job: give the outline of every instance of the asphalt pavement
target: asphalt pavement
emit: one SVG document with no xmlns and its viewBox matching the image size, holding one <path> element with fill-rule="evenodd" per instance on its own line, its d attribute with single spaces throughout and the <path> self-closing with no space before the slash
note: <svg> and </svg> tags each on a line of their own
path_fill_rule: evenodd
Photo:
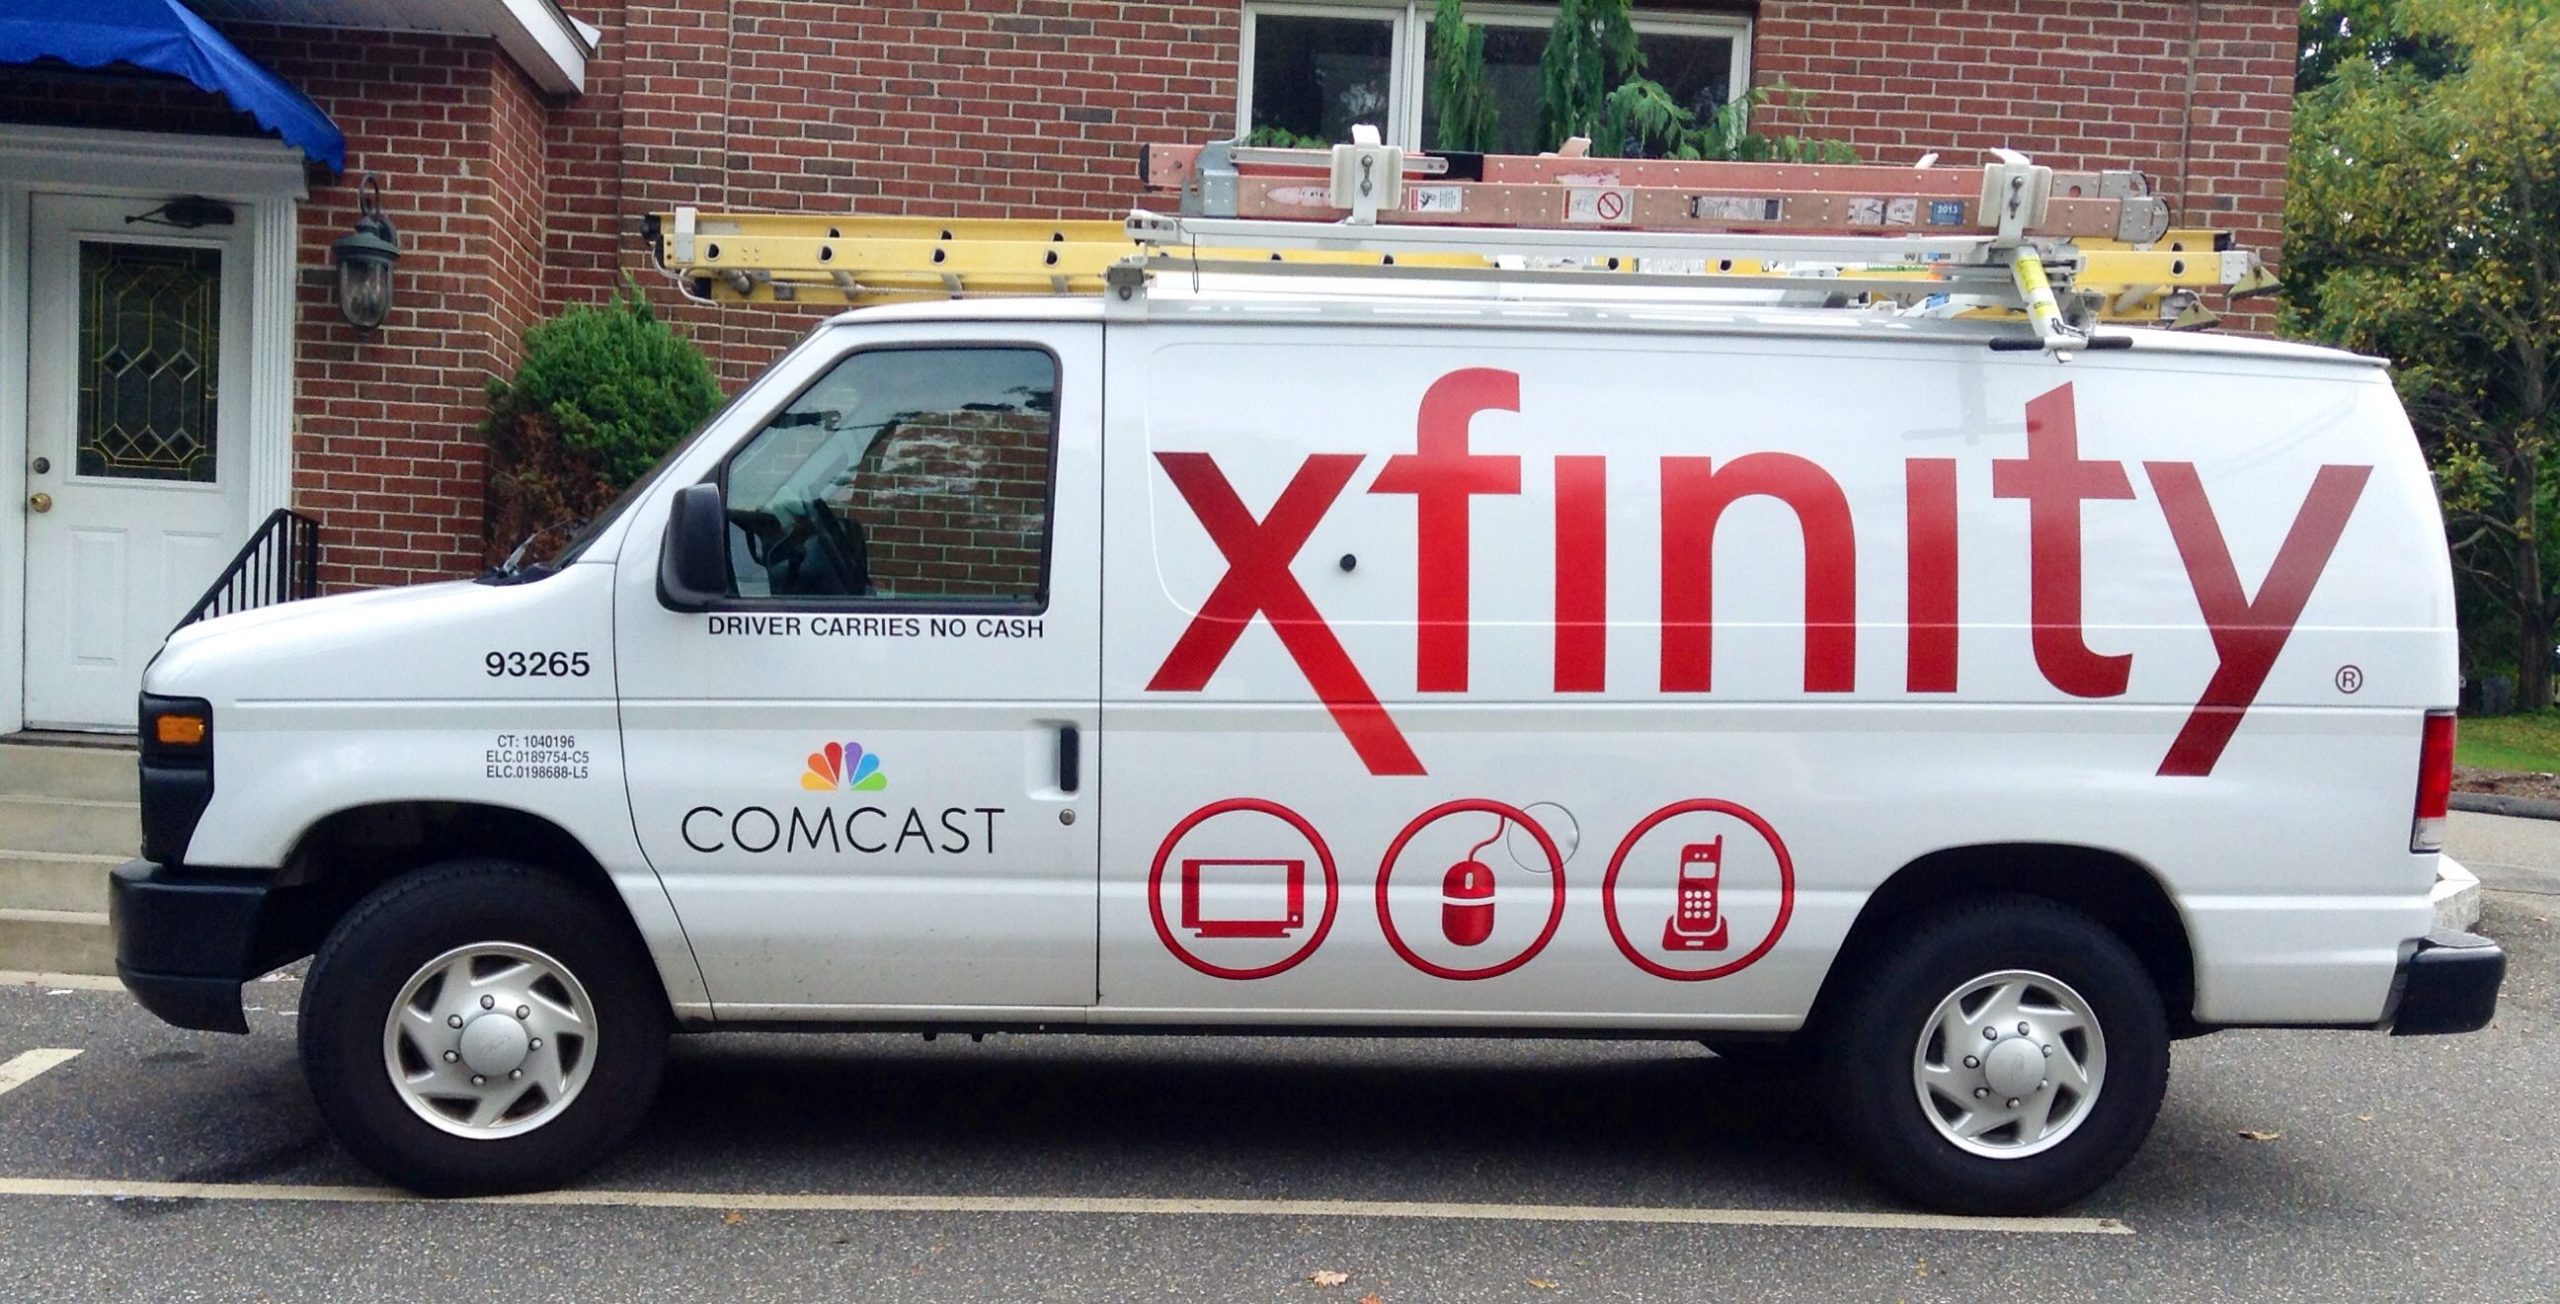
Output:
<svg viewBox="0 0 2560 1304">
<path fill-rule="evenodd" d="M 2551 1019 L 2560 964 L 2560 824 L 2456 815 L 2452 847 L 2488 886 L 2481 928 L 2510 949 L 2499 1021 L 2471 1037 L 2398 1039 L 2359 1033 L 2238 1031 L 2180 1044 L 2161 1122 L 2128 1172 L 2063 1218 L 1997 1225 L 1907 1215 L 1826 1147 L 1827 1128 L 1801 1078 L 1664 1042 L 1071 1037 L 715 1036 L 680 1040 L 659 1105 L 631 1142 L 572 1192 L 531 1203 L 421 1202 L 390 1194 L 330 1142 L 302 1084 L 292 1046 L 293 980 L 252 986 L 249 1038 L 172 1031 L 115 992 L 52 984 L 0 987 L 0 1065 L 42 1048 L 80 1052 L 0 1093 L 0 1295 L 12 1301 L 92 1300 L 1097 1299 L 1380 1301 L 1773 1298 L 2547 1298 L 2560 1275 L 2560 1140 L 2560 1037 Z"/>
</svg>

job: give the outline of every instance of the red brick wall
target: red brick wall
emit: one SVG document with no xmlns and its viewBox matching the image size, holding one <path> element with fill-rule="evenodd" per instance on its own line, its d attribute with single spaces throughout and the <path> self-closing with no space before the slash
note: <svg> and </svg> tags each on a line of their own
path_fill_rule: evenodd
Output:
<svg viewBox="0 0 2560 1304">
<path fill-rule="evenodd" d="M 2281 243 L 2284 173 L 2290 126 L 2298 2 L 2277 0 L 1763 0 L 1755 34 L 1753 77 L 1762 84 L 1781 80 L 1811 96 L 1807 109 L 1780 116 L 1778 130 L 1849 140 L 1871 162 L 1908 162 L 1934 150 L 1949 164 L 1970 164 L 1993 146 L 2019 149 L 2046 163 L 2069 168 L 2136 167 L 2150 174 L 2180 223 L 2223 228 L 2274 262 Z M 2264 312 L 2230 317 L 2235 326 L 2267 328 Z"/>
<path fill-rule="evenodd" d="M 347 136 L 348 170 L 343 178 L 318 177 L 302 213 L 298 292 L 295 505 L 318 516 L 323 527 L 323 582 L 332 588 L 408 583 L 476 572 L 480 563 L 486 452 L 478 434 L 489 377 L 511 371 L 522 328 L 539 312 L 542 107 L 513 65 L 489 42 L 462 38 L 290 28 L 228 27 L 225 34 L 328 111 Z M 377 174 L 402 247 L 392 315 L 379 330 L 364 336 L 339 319 L 328 247 L 358 215 L 358 182 Z"/>
<path fill-rule="evenodd" d="M 511 371 L 520 358 L 522 330 L 545 316 L 549 209 L 547 185 L 547 108 L 536 90 L 508 60 L 494 59 L 486 70 L 490 110 L 487 132 L 488 203 L 478 217 L 488 239 L 486 253 L 493 332 L 492 357 L 500 369 Z"/>
<path fill-rule="evenodd" d="M 776 210 L 1046 217 L 1111 217 L 1124 212 L 1135 193 L 1135 149 L 1142 141 L 1203 139 L 1232 130 L 1241 4 L 1120 3 L 1115 0 L 1024 0 L 1008 6 L 952 0 L 892 0 L 831 4 L 797 0 L 735 0 L 717 11 L 696 0 L 634 0 L 620 9 L 621 47 L 610 77 L 589 83 L 621 104 L 619 259 L 713 355 L 726 385 L 741 385 L 821 315 L 813 310 L 680 307 L 672 286 L 648 264 L 637 238 L 637 215 L 682 204 Z M 589 22 L 604 22 L 605 4 L 569 4 Z M 599 269 L 582 256 L 576 276 L 591 285 Z"/>
<path fill-rule="evenodd" d="M 639 254 L 637 217 L 626 219 L 622 197 L 623 156 L 622 86 L 627 44 L 621 6 L 577 2 L 568 6 L 602 31 L 596 54 L 587 59 L 585 92 L 552 105 L 546 115 L 543 147 L 544 187 L 548 202 L 543 287 L 545 315 L 555 314 L 570 303 L 601 303 L 613 293 L 626 270 L 638 276 L 646 264 Z"/>
</svg>

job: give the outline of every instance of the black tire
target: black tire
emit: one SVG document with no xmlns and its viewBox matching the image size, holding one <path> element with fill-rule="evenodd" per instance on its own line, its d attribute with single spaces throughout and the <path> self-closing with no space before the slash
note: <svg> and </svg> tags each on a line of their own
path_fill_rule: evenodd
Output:
<svg viewBox="0 0 2560 1304">
<path fill-rule="evenodd" d="M 635 1127 L 654 1097 L 666 1050 L 669 1019 L 653 965 L 619 913 L 562 878 L 518 863 L 458 859 L 396 878 L 359 902 L 334 928 L 309 969 L 301 1004 L 299 1046 L 310 1088 L 332 1132 L 359 1161 L 393 1182 L 428 1195 L 490 1194 L 540 1189 L 565 1183 L 590 1167 Z M 586 1075 L 548 1120 L 504 1137 L 458 1136 L 428 1122 L 392 1078 L 386 1058 L 386 1023 L 413 977 L 447 952 L 484 943 L 524 947 L 557 961 L 583 990 L 592 1037 L 576 1039 Z"/>
<path fill-rule="evenodd" d="M 2048 1212 L 2079 1200 L 2112 1178 L 2138 1150 L 2153 1124 L 2166 1088 L 2170 1041 L 2158 992 L 2143 965 L 2117 937 L 2086 916 L 2040 897 L 1999 896 L 1976 899 L 1912 920 L 1852 977 L 1826 1041 L 1824 1072 L 1847 1143 L 1877 1180 L 1914 1204 L 1944 1212 L 1979 1215 L 2022 1215 Z M 1977 980 L 2011 970 L 2040 974 L 2065 984 L 2085 1003 L 2103 1040 L 2104 1068 L 2072 1128 L 2039 1152 L 1994 1158 L 1969 1151 L 1943 1133 L 1917 1085 L 1924 1037 L 1942 1003 Z M 2003 1140 L 1995 1131 L 1974 1144 L 2023 1146 L 2023 1125 Z M 2040 1031 L 2031 1048 L 2056 1039 Z M 1962 1064 L 1960 1051 L 1943 1058 Z"/>
</svg>

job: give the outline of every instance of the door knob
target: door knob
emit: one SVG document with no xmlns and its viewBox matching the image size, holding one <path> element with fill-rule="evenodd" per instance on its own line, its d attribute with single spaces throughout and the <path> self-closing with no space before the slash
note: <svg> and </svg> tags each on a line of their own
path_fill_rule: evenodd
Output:
<svg viewBox="0 0 2560 1304">
<path fill-rule="evenodd" d="M 29 506 L 33 512 L 40 514 L 49 512 L 53 505 L 53 501 L 49 493 L 39 492 L 32 495 L 29 499 Z"/>
</svg>

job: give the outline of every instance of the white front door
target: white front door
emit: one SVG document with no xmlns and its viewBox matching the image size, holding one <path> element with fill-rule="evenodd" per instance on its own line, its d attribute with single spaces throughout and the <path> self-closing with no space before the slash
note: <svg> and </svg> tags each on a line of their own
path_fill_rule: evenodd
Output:
<svg viewBox="0 0 2560 1304">
<path fill-rule="evenodd" d="M 230 222 L 179 229 L 142 219 L 163 200 L 35 195 L 32 208 L 25 531 L 25 718 L 30 727 L 131 728 L 142 670 L 174 625 L 224 567 L 254 525 L 246 430 L 254 210 L 237 205 Z"/>
</svg>

